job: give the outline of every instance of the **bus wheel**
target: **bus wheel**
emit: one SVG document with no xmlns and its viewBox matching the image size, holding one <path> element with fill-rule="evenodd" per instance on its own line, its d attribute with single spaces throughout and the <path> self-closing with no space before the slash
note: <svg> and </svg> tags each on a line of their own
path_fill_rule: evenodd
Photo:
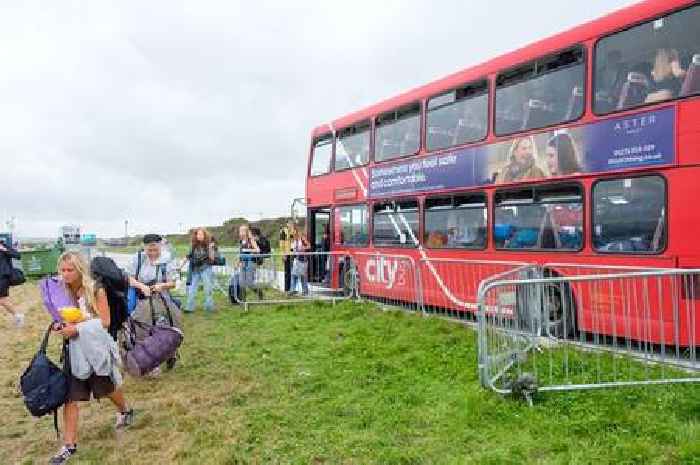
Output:
<svg viewBox="0 0 700 465">
<path fill-rule="evenodd" d="M 565 339 L 575 336 L 576 324 L 576 316 L 575 301 L 573 298 L 573 294 L 569 286 L 558 285 L 554 284 L 545 284 L 542 290 L 543 294 L 542 299 L 544 330 L 545 335 L 551 337 Z"/>
</svg>

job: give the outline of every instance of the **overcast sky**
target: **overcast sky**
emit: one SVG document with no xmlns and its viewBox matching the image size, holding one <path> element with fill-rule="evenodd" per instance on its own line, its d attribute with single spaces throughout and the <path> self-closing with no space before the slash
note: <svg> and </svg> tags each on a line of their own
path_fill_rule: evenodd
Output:
<svg viewBox="0 0 700 465">
<path fill-rule="evenodd" d="M 171 232 L 200 224 L 215 225 L 230 217 L 244 215 L 252 219 L 288 213 L 291 198 L 303 196 L 306 159 L 311 127 L 632 3 L 628 0 L 593 0 L 569 2 L 540 0 L 526 2 L 453 0 L 351 1 L 184 1 L 44 2 L 0 0 L 0 222 L 15 216 L 18 235 L 55 237 L 61 224 L 72 223 L 103 236 L 123 234 L 124 220 L 129 219 L 130 233 Z"/>
</svg>

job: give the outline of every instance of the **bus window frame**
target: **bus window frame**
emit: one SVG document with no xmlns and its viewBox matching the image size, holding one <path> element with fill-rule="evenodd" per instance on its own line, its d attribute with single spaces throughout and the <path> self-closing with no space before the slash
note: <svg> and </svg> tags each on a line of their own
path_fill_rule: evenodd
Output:
<svg viewBox="0 0 700 465">
<path fill-rule="evenodd" d="M 588 229 L 587 220 L 587 198 L 585 185 L 581 182 L 575 181 L 560 181 L 552 183 L 540 183 L 517 187 L 513 186 L 494 190 L 491 210 L 492 218 L 490 233 L 493 240 L 493 249 L 498 252 L 517 253 L 523 252 L 550 253 L 560 253 L 581 254 L 586 248 L 586 233 Z M 581 232 L 581 243 L 578 249 L 535 248 L 512 248 L 498 247 L 496 243 L 496 238 L 494 229 L 496 225 L 496 210 L 497 206 L 496 197 L 499 192 L 515 192 L 527 190 L 532 190 L 533 194 L 531 198 L 535 199 L 537 189 L 555 187 L 566 187 L 568 186 L 576 186 L 581 191 L 581 209 L 582 213 Z M 556 203 L 547 203 L 543 205 L 552 205 Z M 537 203 L 532 204 L 537 206 Z"/>
<path fill-rule="evenodd" d="M 336 136 L 334 130 L 330 132 L 321 134 L 320 136 L 316 136 L 312 138 L 310 162 L 308 168 L 308 178 L 317 178 L 329 175 L 334 173 L 335 154 L 335 150 Z M 320 174 L 312 175 L 312 171 L 314 160 L 316 143 L 327 135 L 331 135 L 331 155 L 329 161 L 329 168 L 327 172 Z"/>
<path fill-rule="evenodd" d="M 373 131 L 373 118 L 367 118 L 343 127 L 335 131 L 332 162 L 332 172 L 342 172 L 356 168 L 365 167 L 371 163 L 373 155 L 372 147 L 373 143 L 373 139 L 372 135 Z M 353 167 L 349 166 L 345 168 L 337 169 L 336 166 L 336 154 L 337 142 L 339 138 L 339 134 L 343 131 L 354 126 L 362 125 L 366 123 L 369 134 L 367 161 L 361 165 L 357 165 Z"/>
<path fill-rule="evenodd" d="M 389 163 L 399 160 L 419 155 L 424 146 L 425 116 L 425 112 L 424 108 L 425 100 L 417 99 L 417 100 L 395 107 L 392 109 L 374 115 L 372 119 L 371 138 L 371 162 L 374 164 Z M 418 133 L 419 141 L 418 146 L 415 152 L 400 155 L 384 160 L 376 160 L 377 149 L 376 145 L 377 141 L 377 130 L 382 127 L 378 123 L 379 118 L 383 115 L 416 105 L 417 104 L 419 106 L 418 111 L 418 120 L 419 124 Z"/>
<path fill-rule="evenodd" d="M 334 207 L 334 211 L 338 211 L 338 214 L 340 214 L 339 210 L 342 208 L 355 207 L 360 207 L 364 206 L 367 213 L 367 240 L 365 244 L 354 244 L 338 243 L 333 240 L 332 242 L 336 247 L 343 248 L 366 248 L 370 247 L 372 237 L 372 233 L 370 227 L 371 223 L 370 216 L 370 204 L 366 202 L 365 203 L 361 203 L 341 204 L 336 204 Z M 339 221 L 338 225 L 335 227 L 339 228 L 340 233 L 342 233 L 342 222 Z"/>
<path fill-rule="evenodd" d="M 615 31 L 606 34 L 597 38 L 592 45 L 591 75 L 591 97 L 592 95 L 591 108 L 592 114 L 598 117 L 606 117 L 625 112 L 633 112 L 646 109 L 652 106 L 670 105 L 675 105 L 677 101 L 695 97 L 696 98 L 700 97 L 699 93 L 684 96 L 680 96 L 670 99 L 654 102 L 643 103 L 637 106 L 621 109 L 615 109 L 611 112 L 603 113 L 596 112 L 595 103 L 596 79 L 596 62 L 599 43 L 603 40 L 645 24 L 652 23 L 656 20 L 694 8 L 700 8 L 700 2 L 696 2 L 676 9 L 671 9 L 659 16 L 654 16 L 648 19 L 639 21 Z"/>
<path fill-rule="evenodd" d="M 483 142 L 488 139 L 491 130 L 490 126 L 491 114 L 492 109 L 491 104 L 492 97 L 491 92 L 493 86 L 492 81 L 488 76 L 482 78 L 470 80 L 452 88 L 430 96 L 424 99 L 423 106 L 424 120 L 423 124 L 424 128 L 423 146 L 427 154 L 450 150 L 455 148 Z M 483 93 L 480 93 L 477 97 L 485 95 L 487 100 L 486 105 L 486 109 L 485 132 L 482 138 L 444 147 L 432 149 L 428 146 L 428 130 L 429 104 L 431 100 L 472 85 L 480 84 L 481 83 L 485 84 L 487 90 Z M 495 103 L 495 92 L 493 97 Z M 463 100 L 469 99 L 469 96 Z"/>
<path fill-rule="evenodd" d="M 449 194 L 438 194 L 424 197 L 422 213 L 419 219 L 424 233 L 421 235 L 420 242 L 426 249 L 433 250 L 468 251 L 481 251 L 485 250 L 489 247 L 490 237 L 489 196 L 487 192 L 482 190 L 475 191 L 457 192 Z M 432 199 L 439 199 L 452 198 L 465 195 L 482 195 L 484 199 L 484 210 L 486 214 L 485 223 L 485 241 L 483 247 L 431 247 L 427 246 L 427 242 L 425 237 L 425 231 L 426 221 L 425 217 L 428 211 L 427 202 Z M 462 210 L 477 209 L 469 207 Z M 456 207 L 451 210 L 459 210 Z"/>
<path fill-rule="evenodd" d="M 491 127 L 489 133 L 496 138 L 509 138 L 528 133 L 534 133 L 560 126 L 566 126 L 575 124 L 581 120 L 587 113 L 587 105 L 589 97 L 591 93 L 588 88 L 589 64 L 589 51 L 585 42 L 579 42 L 526 61 L 521 62 L 507 68 L 498 71 L 494 73 L 492 90 L 493 88 L 493 92 L 490 107 L 491 112 L 490 119 Z M 581 112 L 578 116 L 569 120 L 562 121 L 541 127 L 521 129 L 511 133 L 498 133 L 496 121 L 497 97 L 499 87 L 498 82 L 500 75 L 544 58 L 556 56 L 566 51 L 575 49 L 580 49 L 582 54 L 583 78 L 582 82 L 583 86 L 583 103 Z M 569 65 L 558 70 L 542 74 L 542 76 L 577 65 Z"/>
<path fill-rule="evenodd" d="M 627 256 L 641 255 L 642 256 L 657 256 L 665 254 L 669 246 L 669 239 L 670 235 L 669 231 L 670 219 L 670 215 L 668 202 L 669 184 L 667 178 L 660 172 L 651 172 L 647 173 L 629 173 L 629 175 L 620 174 L 613 176 L 596 179 L 591 185 L 590 193 L 591 211 L 590 220 L 591 250 L 594 254 L 598 254 L 606 256 L 612 255 Z M 640 251 L 625 252 L 623 251 L 602 251 L 596 248 L 593 241 L 595 224 L 595 203 L 594 194 L 596 185 L 601 182 L 628 179 L 637 179 L 645 177 L 657 177 L 662 179 L 664 186 L 664 209 L 665 213 L 664 230 L 665 237 L 664 246 L 657 251 L 644 252 Z"/>
<path fill-rule="evenodd" d="M 370 242 L 368 247 L 379 248 L 419 249 L 422 245 L 422 241 L 421 237 L 422 231 L 422 222 L 421 224 L 423 206 L 422 203 L 418 197 L 404 197 L 400 198 L 392 198 L 373 201 L 371 205 L 371 219 Z M 417 212 L 418 228 L 416 237 L 417 241 L 416 245 L 411 244 L 395 245 L 377 244 L 374 235 L 374 220 L 375 214 L 374 209 L 376 205 L 394 202 L 398 203 L 407 201 L 414 201 L 417 205 Z"/>
</svg>

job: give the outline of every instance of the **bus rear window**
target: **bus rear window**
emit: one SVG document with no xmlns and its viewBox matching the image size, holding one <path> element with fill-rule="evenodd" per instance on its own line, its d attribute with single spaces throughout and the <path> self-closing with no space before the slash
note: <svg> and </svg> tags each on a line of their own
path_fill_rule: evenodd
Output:
<svg viewBox="0 0 700 465">
<path fill-rule="evenodd" d="M 496 247 L 500 249 L 565 250 L 575 251 L 581 249 L 583 244 L 583 207 L 581 187 L 577 185 L 566 185 L 564 186 L 543 186 L 534 188 L 497 192 L 495 197 L 494 236 Z"/>
<path fill-rule="evenodd" d="M 481 140 L 486 137 L 488 122 L 488 86 L 486 81 L 481 81 L 454 90 L 432 98 L 428 101 L 427 112 L 427 148 L 431 151 Z"/>
<path fill-rule="evenodd" d="M 332 143 L 333 139 L 331 134 L 327 134 L 316 139 L 314 143 L 311 168 L 311 176 L 316 176 L 329 173 L 331 165 L 332 151 Z"/>
<path fill-rule="evenodd" d="M 424 242 L 428 248 L 465 248 L 480 249 L 486 246 L 486 227 L 487 215 L 485 194 L 478 193 L 450 197 L 432 198 L 426 199 L 425 210 L 425 235 Z"/>
<path fill-rule="evenodd" d="M 375 161 L 383 161 L 414 154 L 418 152 L 420 145 L 420 103 L 415 103 L 402 108 L 385 113 L 379 116 L 376 121 L 375 150 Z"/>
<path fill-rule="evenodd" d="M 419 234 L 418 202 L 414 201 L 397 201 L 375 204 L 373 214 L 373 241 L 375 246 L 413 247 L 417 247 Z"/>
<path fill-rule="evenodd" d="M 665 248 L 666 232 L 665 206 L 666 202 L 666 188 L 664 179 L 659 176 L 646 176 L 642 177 L 598 181 L 593 188 L 593 247 L 600 252 L 637 253 L 659 253 Z"/>
<path fill-rule="evenodd" d="M 700 94 L 700 6 L 695 6 L 645 23 L 602 39 L 597 44 L 595 50 L 594 89 L 594 110 L 598 115 L 681 97 Z"/>
<path fill-rule="evenodd" d="M 584 101 L 585 63 L 583 49 L 578 46 L 555 55 L 542 58 L 502 73 L 497 78 L 495 114 L 495 130 L 498 135 L 506 135 L 521 131 L 531 130 L 578 119 L 583 113 Z"/>
<path fill-rule="evenodd" d="M 369 160 L 370 136 L 370 124 L 368 121 L 346 128 L 340 131 L 336 139 L 335 170 L 337 171 L 367 164 Z"/>
</svg>

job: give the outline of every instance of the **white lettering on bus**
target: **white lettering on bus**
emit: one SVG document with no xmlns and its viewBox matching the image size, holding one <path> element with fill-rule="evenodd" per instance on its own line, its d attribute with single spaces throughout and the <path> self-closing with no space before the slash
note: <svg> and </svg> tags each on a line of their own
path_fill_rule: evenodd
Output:
<svg viewBox="0 0 700 465">
<path fill-rule="evenodd" d="M 376 284 L 385 284 L 387 289 L 391 289 L 396 282 L 396 278 L 399 264 L 397 259 L 391 259 L 381 256 L 376 258 L 369 258 L 366 263 L 365 268 L 365 272 L 368 282 Z"/>
</svg>

